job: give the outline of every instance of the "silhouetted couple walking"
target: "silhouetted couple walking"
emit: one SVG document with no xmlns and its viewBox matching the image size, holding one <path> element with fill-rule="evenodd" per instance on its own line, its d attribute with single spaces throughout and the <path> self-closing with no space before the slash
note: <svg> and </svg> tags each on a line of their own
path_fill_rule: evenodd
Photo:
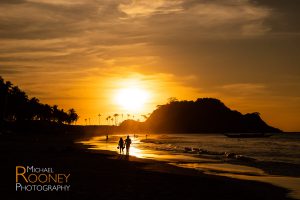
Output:
<svg viewBox="0 0 300 200">
<path fill-rule="evenodd" d="M 130 137 L 128 135 L 126 139 L 125 140 L 125 142 L 122 138 L 121 136 L 120 139 L 118 143 L 118 149 L 120 150 L 120 154 L 123 153 L 124 153 L 124 148 L 126 148 L 126 155 L 129 155 L 130 146 L 132 142 L 131 141 Z"/>
</svg>

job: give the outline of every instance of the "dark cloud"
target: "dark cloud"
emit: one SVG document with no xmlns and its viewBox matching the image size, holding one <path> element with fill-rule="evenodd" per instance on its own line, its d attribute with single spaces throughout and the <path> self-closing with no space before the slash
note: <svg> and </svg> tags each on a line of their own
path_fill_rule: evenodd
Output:
<svg viewBox="0 0 300 200">
<path fill-rule="evenodd" d="M 4 68 L 0 66 L 0 76 L 3 75 L 9 75 L 7 74 L 11 75 L 18 74 L 22 72 L 22 71 L 12 68 L 8 69 L 10 68 Z"/>
<path fill-rule="evenodd" d="M 88 32 L 97 29 L 105 29 L 106 25 L 124 14 L 118 10 L 118 4 L 112 1 L 108 4 L 103 3 L 98 3 L 98 1 L 92 0 L 88 0 L 81 3 L 73 4 L 59 4 L 35 2 L 28 2 L 24 5 L 20 6 L 15 6 L 8 10 L 4 7 L 0 8 L 1 13 L 0 24 L 0 37 L 10 39 L 40 39 L 59 38 L 79 36 L 83 36 Z"/>
<path fill-rule="evenodd" d="M 265 6 L 271 8 L 273 11 L 273 16 L 267 22 L 271 25 L 274 32 L 289 33 L 296 33 L 300 31 L 300 22 L 299 24 L 300 14 L 299 10 L 300 8 L 300 1 L 296 0 L 251 0 L 252 3 L 258 6 Z"/>
<path fill-rule="evenodd" d="M 0 0 L 0 4 L 17 4 L 24 3 L 27 1 L 25 0 Z"/>
</svg>

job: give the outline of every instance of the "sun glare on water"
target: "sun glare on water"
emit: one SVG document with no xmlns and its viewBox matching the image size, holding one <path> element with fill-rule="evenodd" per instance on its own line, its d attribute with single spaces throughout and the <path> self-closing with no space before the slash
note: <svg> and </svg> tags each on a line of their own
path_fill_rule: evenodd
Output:
<svg viewBox="0 0 300 200">
<path fill-rule="evenodd" d="M 125 110 L 134 112 L 142 110 L 147 102 L 149 98 L 149 94 L 147 91 L 140 88 L 135 88 L 131 87 L 133 88 L 123 88 L 118 90 L 116 94 L 116 102 L 119 106 Z"/>
</svg>

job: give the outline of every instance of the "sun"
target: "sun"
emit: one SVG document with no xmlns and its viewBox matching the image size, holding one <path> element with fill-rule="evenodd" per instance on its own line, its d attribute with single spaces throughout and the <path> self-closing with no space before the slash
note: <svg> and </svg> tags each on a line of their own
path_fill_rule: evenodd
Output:
<svg viewBox="0 0 300 200">
<path fill-rule="evenodd" d="M 132 88 L 124 88 L 120 89 L 117 91 L 115 99 L 117 104 L 125 110 L 128 111 L 134 112 L 142 110 L 147 102 L 149 98 L 149 93 L 145 90 L 144 89 L 131 87 Z"/>
</svg>

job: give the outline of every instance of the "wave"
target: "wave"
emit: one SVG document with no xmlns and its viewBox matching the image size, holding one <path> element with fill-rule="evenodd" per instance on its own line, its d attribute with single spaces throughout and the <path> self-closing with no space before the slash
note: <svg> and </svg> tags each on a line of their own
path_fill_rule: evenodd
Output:
<svg viewBox="0 0 300 200">
<path fill-rule="evenodd" d="M 142 143 L 148 143 L 156 145 L 152 147 L 156 150 L 161 151 L 167 151 L 177 153 L 184 153 L 189 154 L 200 157 L 207 157 L 215 159 L 226 160 L 235 160 L 251 162 L 249 161 L 255 161 L 256 159 L 251 157 L 232 152 L 225 152 L 211 151 L 206 149 L 194 147 L 184 147 L 166 143 L 164 142 L 153 139 L 146 139 L 139 141 Z M 147 146 L 147 148 L 152 148 L 149 146 Z"/>
</svg>

